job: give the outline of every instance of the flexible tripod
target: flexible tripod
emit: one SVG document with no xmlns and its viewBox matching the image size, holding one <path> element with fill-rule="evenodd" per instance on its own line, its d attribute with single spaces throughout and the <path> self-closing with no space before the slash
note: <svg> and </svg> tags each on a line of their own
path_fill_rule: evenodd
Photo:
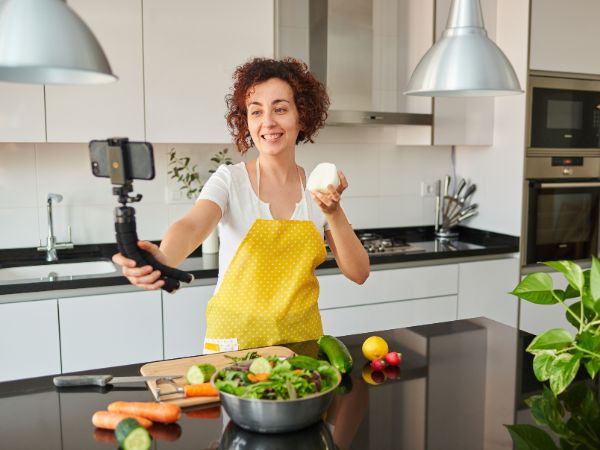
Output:
<svg viewBox="0 0 600 450">
<path fill-rule="evenodd" d="M 161 272 L 161 278 L 164 282 L 162 289 L 170 293 L 180 288 L 180 281 L 190 283 L 195 278 L 191 274 L 165 265 L 159 262 L 148 252 L 137 247 L 138 237 L 136 229 L 135 209 L 126 203 L 140 202 L 142 195 L 128 196 L 133 191 L 132 180 L 126 175 L 130 172 L 126 166 L 128 161 L 124 156 L 124 146 L 127 142 L 127 138 L 121 139 L 109 139 L 108 156 L 110 178 L 113 185 L 113 194 L 118 196 L 118 200 L 121 205 L 114 208 L 114 220 L 117 245 L 120 252 L 125 256 L 135 261 L 138 267 L 149 265 Z"/>
</svg>

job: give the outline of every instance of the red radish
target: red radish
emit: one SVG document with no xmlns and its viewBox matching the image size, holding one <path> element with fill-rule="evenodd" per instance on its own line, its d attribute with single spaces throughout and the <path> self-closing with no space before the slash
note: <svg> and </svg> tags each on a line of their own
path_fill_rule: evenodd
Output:
<svg viewBox="0 0 600 450">
<path fill-rule="evenodd" d="M 400 353 L 394 352 L 390 352 L 385 355 L 385 360 L 389 366 L 399 366 L 402 360 L 402 354 Z"/>
<path fill-rule="evenodd" d="M 387 378 L 393 380 L 399 378 L 400 374 L 400 368 L 396 366 L 390 366 L 385 368 L 383 372 Z"/>
<path fill-rule="evenodd" d="M 384 360 L 378 359 L 374 359 L 376 360 L 371 361 L 370 365 L 373 370 L 376 371 L 382 371 L 384 370 L 386 366 Z"/>
</svg>

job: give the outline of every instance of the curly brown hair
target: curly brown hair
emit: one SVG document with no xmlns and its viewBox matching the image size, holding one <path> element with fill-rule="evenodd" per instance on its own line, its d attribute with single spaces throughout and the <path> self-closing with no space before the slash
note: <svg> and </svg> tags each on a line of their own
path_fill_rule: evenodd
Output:
<svg viewBox="0 0 600 450">
<path fill-rule="evenodd" d="M 243 154 L 253 145 L 248 128 L 246 101 L 249 90 L 257 84 L 273 78 L 278 78 L 288 83 L 294 94 L 294 99 L 299 115 L 300 131 L 296 140 L 296 144 L 303 142 L 313 142 L 313 137 L 320 128 L 324 126 L 330 102 L 329 97 L 323 84 L 316 79 L 305 63 L 293 58 L 284 58 L 280 60 L 265 58 L 255 58 L 234 69 L 232 93 L 226 96 L 228 111 L 226 115 L 227 125 L 239 152 Z"/>
</svg>

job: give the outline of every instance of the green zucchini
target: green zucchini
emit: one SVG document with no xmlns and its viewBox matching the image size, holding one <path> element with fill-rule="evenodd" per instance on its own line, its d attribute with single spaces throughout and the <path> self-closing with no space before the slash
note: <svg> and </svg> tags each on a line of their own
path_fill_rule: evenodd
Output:
<svg viewBox="0 0 600 450">
<path fill-rule="evenodd" d="M 343 374 L 348 373 L 352 370 L 353 364 L 353 360 L 345 344 L 335 337 L 328 335 L 323 335 L 318 339 L 318 343 L 321 350 L 327 357 L 332 365 L 336 368 Z"/>
<path fill-rule="evenodd" d="M 119 422 L 115 431 L 115 435 L 120 446 L 124 450 L 149 450 L 151 446 L 151 438 L 147 430 L 140 425 L 134 418 L 126 418 Z"/>
</svg>

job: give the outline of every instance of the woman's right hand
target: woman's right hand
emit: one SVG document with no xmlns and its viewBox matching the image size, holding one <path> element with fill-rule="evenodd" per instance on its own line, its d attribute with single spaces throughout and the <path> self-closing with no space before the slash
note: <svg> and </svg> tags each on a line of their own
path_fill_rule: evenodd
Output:
<svg viewBox="0 0 600 450">
<path fill-rule="evenodd" d="M 112 261 L 116 264 L 122 267 L 122 274 L 128 279 L 130 283 L 138 287 L 149 290 L 154 290 L 159 289 L 164 285 L 164 281 L 160 278 L 161 274 L 159 270 L 154 270 L 149 264 L 138 268 L 135 261 L 126 257 L 119 252 L 112 257 Z M 152 255 L 155 259 L 166 265 L 166 257 L 156 245 L 148 241 L 138 241 L 137 245 L 141 249 L 146 251 Z"/>
</svg>

